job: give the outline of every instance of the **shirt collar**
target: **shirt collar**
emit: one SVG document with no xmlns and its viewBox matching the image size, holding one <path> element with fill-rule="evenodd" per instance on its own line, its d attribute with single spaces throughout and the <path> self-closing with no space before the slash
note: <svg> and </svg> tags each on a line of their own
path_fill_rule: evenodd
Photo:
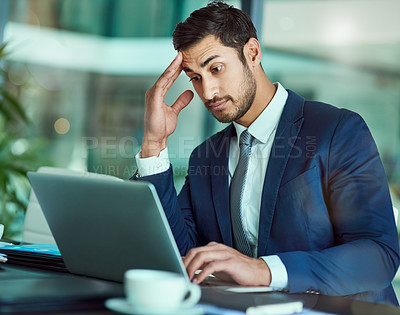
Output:
<svg viewBox="0 0 400 315">
<path fill-rule="evenodd" d="M 276 92 L 268 105 L 252 124 L 248 128 L 249 133 L 256 139 L 262 143 L 266 143 L 268 139 L 277 127 L 284 107 L 288 96 L 288 93 L 282 85 L 278 82 L 273 84 L 277 87 Z M 233 122 L 236 130 L 237 137 L 237 141 L 239 141 L 240 134 L 247 128 L 235 122 Z"/>
</svg>

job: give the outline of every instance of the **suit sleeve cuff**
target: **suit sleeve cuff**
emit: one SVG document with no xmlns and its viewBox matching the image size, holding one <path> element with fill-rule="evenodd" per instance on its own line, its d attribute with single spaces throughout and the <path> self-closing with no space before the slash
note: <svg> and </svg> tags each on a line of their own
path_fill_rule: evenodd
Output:
<svg viewBox="0 0 400 315">
<path fill-rule="evenodd" d="M 168 155 L 168 149 L 166 148 L 160 152 L 159 156 L 154 156 L 146 158 L 141 158 L 141 151 L 135 157 L 139 175 L 142 177 L 147 176 L 158 174 L 166 171 L 169 169 L 170 163 Z"/>
<path fill-rule="evenodd" d="M 265 261 L 270 269 L 271 275 L 271 280 L 270 287 L 273 287 L 279 289 L 288 289 L 288 274 L 285 266 L 279 256 L 275 255 L 270 255 L 272 256 L 263 256 L 259 258 L 261 258 Z"/>
</svg>

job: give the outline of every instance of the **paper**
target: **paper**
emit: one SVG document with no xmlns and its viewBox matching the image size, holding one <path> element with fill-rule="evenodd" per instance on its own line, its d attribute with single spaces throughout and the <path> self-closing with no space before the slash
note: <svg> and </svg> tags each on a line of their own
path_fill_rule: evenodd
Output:
<svg viewBox="0 0 400 315">
<path fill-rule="evenodd" d="M 270 292 L 275 290 L 275 289 L 271 287 L 261 286 L 254 287 L 248 286 L 250 287 L 243 286 L 241 287 L 237 287 L 227 288 L 226 291 L 228 291 L 238 293 L 249 293 L 266 292 Z"/>
<path fill-rule="evenodd" d="M 308 309 L 303 309 L 303 312 L 300 314 L 307 315 L 338 315 L 338 314 L 322 312 L 323 311 L 319 311 Z"/>
<path fill-rule="evenodd" d="M 206 314 L 213 315 L 249 315 L 248 310 L 247 313 L 246 313 L 242 311 L 229 309 L 215 306 L 206 304 L 201 304 L 197 305 L 199 306 L 203 309 Z M 322 312 L 309 309 L 301 309 L 303 310 L 298 313 L 294 312 L 288 313 L 270 313 L 272 312 L 266 313 L 256 313 L 259 314 L 292 314 L 313 315 L 334 315 L 336 314 Z"/>
<path fill-rule="evenodd" d="M 246 315 L 272 315 L 289 314 L 302 313 L 303 309 L 303 303 L 300 301 L 295 301 L 293 302 L 284 303 L 280 304 L 262 305 L 250 307 L 246 310 Z"/>
<path fill-rule="evenodd" d="M 7 255 L 3 254 L 0 253 L 0 262 L 4 262 L 3 263 L 7 262 Z"/>
<path fill-rule="evenodd" d="M 205 314 L 212 315 L 245 315 L 245 312 L 237 310 L 230 309 L 218 307 L 213 305 L 203 304 L 198 304 L 203 310 Z"/>
<path fill-rule="evenodd" d="M 12 243 L 0 242 L 0 249 L 2 246 L 9 245 L 15 245 Z"/>
</svg>

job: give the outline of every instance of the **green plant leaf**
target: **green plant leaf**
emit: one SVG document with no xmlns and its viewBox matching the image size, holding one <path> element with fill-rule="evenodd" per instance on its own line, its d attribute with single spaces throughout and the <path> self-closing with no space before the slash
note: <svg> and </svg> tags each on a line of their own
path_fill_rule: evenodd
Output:
<svg viewBox="0 0 400 315">
<path fill-rule="evenodd" d="M 9 119 L 13 119 L 15 122 L 18 118 L 22 119 L 25 123 L 29 123 L 29 118 L 27 117 L 24 109 L 18 101 L 9 93 L 4 89 L 0 86 L 0 94 L 4 99 L 4 101 L 0 103 L 0 111 Z M 7 104 L 8 102 L 10 106 L 7 109 Z"/>
<path fill-rule="evenodd" d="M 7 56 L 8 55 L 10 54 L 6 51 L 6 47 L 8 43 L 9 42 L 6 42 L 1 45 L 0 46 L 0 59 L 1 59 Z"/>
</svg>

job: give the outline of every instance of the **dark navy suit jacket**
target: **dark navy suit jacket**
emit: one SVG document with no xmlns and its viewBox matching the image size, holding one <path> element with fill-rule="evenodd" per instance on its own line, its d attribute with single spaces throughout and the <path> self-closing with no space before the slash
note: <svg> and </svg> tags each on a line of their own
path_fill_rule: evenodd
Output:
<svg viewBox="0 0 400 315">
<path fill-rule="evenodd" d="M 289 90 L 289 94 L 280 120 L 272 148 L 264 183 L 259 222 L 258 256 L 277 254 L 286 267 L 288 274 L 289 291 L 293 293 L 315 290 L 328 295 L 350 295 L 354 298 L 381 303 L 398 304 L 391 282 L 399 265 L 399 245 L 386 176 L 376 146 L 364 121 L 358 114 L 318 102 L 307 101 Z M 229 205 L 228 164 L 230 140 L 235 128 L 231 125 L 205 141 L 192 152 L 185 184 L 178 197 L 174 189 L 172 167 L 164 173 L 140 178 L 155 185 L 181 254 L 185 255 L 191 248 L 204 245 L 212 240 L 232 246 L 232 235 Z"/>
</svg>

